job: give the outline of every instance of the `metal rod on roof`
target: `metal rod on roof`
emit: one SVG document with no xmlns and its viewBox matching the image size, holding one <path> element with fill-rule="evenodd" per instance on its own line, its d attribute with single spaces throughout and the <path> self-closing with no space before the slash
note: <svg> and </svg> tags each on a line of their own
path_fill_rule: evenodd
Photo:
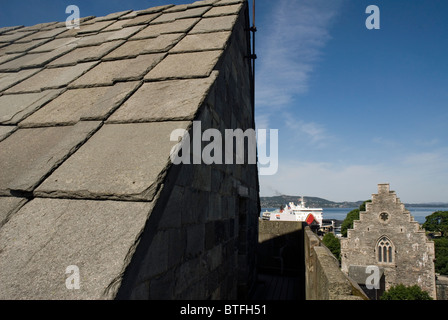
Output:
<svg viewBox="0 0 448 320">
<path fill-rule="evenodd" d="M 255 106 L 255 59 L 257 59 L 257 57 L 255 53 L 255 34 L 257 30 L 256 26 L 255 25 L 255 16 L 256 0 L 252 0 L 252 28 L 251 26 L 250 30 L 252 33 L 252 52 L 250 56 L 252 61 L 252 98 L 254 108 Z"/>
<path fill-rule="evenodd" d="M 252 18 L 253 23 L 253 27 L 255 27 L 255 0 L 253 0 L 253 20 Z"/>
</svg>

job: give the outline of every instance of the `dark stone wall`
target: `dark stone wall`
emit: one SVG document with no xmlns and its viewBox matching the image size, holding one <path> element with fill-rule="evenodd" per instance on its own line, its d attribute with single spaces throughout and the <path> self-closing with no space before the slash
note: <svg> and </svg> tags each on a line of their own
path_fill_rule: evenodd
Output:
<svg viewBox="0 0 448 320">
<path fill-rule="evenodd" d="M 259 220 L 258 255 L 258 268 L 260 272 L 267 273 L 295 276 L 304 276 L 304 232 L 306 224 L 302 222 L 282 221 L 275 221 Z"/>
<path fill-rule="evenodd" d="M 157 194 L 153 210 L 122 280 L 117 299 L 243 299 L 248 298 L 256 280 L 256 250 L 258 233 L 259 195 L 257 164 L 247 164 L 247 147 L 245 164 L 189 164 L 173 165 L 169 168 L 163 186 Z M 204 100 L 194 120 L 200 121 L 202 131 L 212 128 L 219 129 L 224 138 L 224 129 L 254 129 L 254 108 L 251 95 L 251 72 L 249 56 L 250 52 L 249 18 L 246 1 L 241 11 L 227 46 L 215 69 L 220 73 Z M 190 127 L 190 137 L 193 137 L 193 127 Z M 209 143 L 203 142 L 202 148 Z"/>
</svg>

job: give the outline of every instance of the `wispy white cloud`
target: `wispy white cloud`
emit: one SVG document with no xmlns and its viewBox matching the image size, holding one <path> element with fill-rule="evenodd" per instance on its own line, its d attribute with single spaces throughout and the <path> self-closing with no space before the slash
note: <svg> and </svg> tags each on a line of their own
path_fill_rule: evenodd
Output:
<svg viewBox="0 0 448 320">
<path fill-rule="evenodd" d="M 302 119 L 298 119 L 292 116 L 287 114 L 285 117 L 285 126 L 288 130 L 292 136 L 294 142 L 306 143 L 315 147 L 321 147 L 325 146 L 330 137 L 327 133 L 324 125 L 313 121 L 306 122 L 306 121 Z"/>
<path fill-rule="evenodd" d="M 377 183 L 388 182 L 386 173 L 381 165 L 367 166 L 369 165 L 355 165 L 349 164 L 343 165 L 327 162 L 305 162 L 290 160 L 284 160 L 280 159 L 278 173 L 274 176 L 266 176 L 260 177 L 260 190 L 261 196 L 270 195 L 269 187 L 272 186 L 282 193 L 290 195 L 304 195 L 322 197 L 334 201 L 354 201 L 368 199 L 375 188 Z M 353 191 L 355 185 L 356 192 Z"/>
<path fill-rule="evenodd" d="M 421 147 L 433 147 L 437 145 L 441 142 L 439 138 L 429 138 L 427 139 L 417 139 L 415 142 L 416 146 Z"/>
<path fill-rule="evenodd" d="M 265 113 L 263 114 L 257 114 L 256 117 L 256 125 L 257 129 L 269 129 L 269 115 Z"/>
<path fill-rule="evenodd" d="M 313 0 L 278 0 L 269 21 L 269 25 L 257 35 L 259 45 L 257 49 L 259 58 L 257 62 L 257 90 L 256 103 L 257 107 L 281 108 L 294 101 L 294 96 L 307 92 L 309 88 L 309 79 L 316 62 L 320 57 L 323 49 L 330 37 L 328 30 L 332 20 L 338 10 L 341 1 Z"/>
<path fill-rule="evenodd" d="M 388 148 L 396 148 L 400 147 L 401 144 L 398 141 L 391 138 L 386 138 L 379 136 L 377 136 L 371 139 L 372 143 L 376 146 Z"/>
<path fill-rule="evenodd" d="M 386 152 L 382 161 L 374 164 L 363 164 L 331 162 L 331 159 L 324 159 L 320 162 L 308 162 L 291 159 L 279 159 L 279 165 L 277 175 L 260 177 L 260 196 L 272 195 L 272 188 L 278 193 L 293 195 L 305 195 L 322 197 L 334 201 L 353 201 L 369 199 L 371 194 L 376 192 L 376 184 L 381 183 L 390 183 L 392 189 L 396 191 L 402 201 L 410 203 L 447 201 L 448 189 L 446 182 L 448 175 L 448 149 L 439 149 L 432 152 L 411 153 L 405 154 L 399 159 L 391 159 Z"/>
<path fill-rule="evenodd" d="M 423 172 L 429 177 L 433 177 L 435 179 L 439 179 L 443 177 L 444 181 L 448 174 L 448 148 L 439 148 L 424 152 L 419 152 L 417 150 L 404 156 L 401 165 L 417 169 L 414 174 L 419 175 Z"/>
<path fill-rule="evenodd" d="M 311 80 L 317 67 L 324 57 L 325 49 L 330 39 L 334 18 L 340 14 L 345 0 L 277 0 L 265 23 L 257 25 L 259 31 L 257 35 L 257 68 L 256 97 L 257 127 L 269 128 L 271 124 L 280 129 L 282 141 L 279 153 L 279 167 L 276 175 L 260 177 L 260 195 L 286 194 L 319 196 L 335 201 L 368 199 L 371 194 L 376 192 L 378 183 L 389 182 L 402 200 L 408 202 L 446 201 L 448 193 L 447 181 L 448 177 L 448 150 L 441 147 L 446 144 L 442 138 L 416 134 L 406 135 L 406 131 L 387 130 L 386 122 L 373 126 L 367 125 L 363 132 L 353 130 L 353 138 L 349 130 L 342 130 L 335 133 L 338 123 L 329 123 L 327 115 L 316 118 L 308 118 L 305 112 L 298 113 L 301 107 L 300 98 L 313 89 Z M 318 147 L 324 147 L 318 150 L 309 148 L 311 144 Z M 321 107 L 318 105 L 308 105 L 308 109 Z M 308 142 L 305 147 L 299 143 L 289 142 Z M 344 39 L 337 39 L 343 43 Z M 312 114 L 324 114 L 317 112 Z M 347 124 L 341 123 L 341 127 Z"/>
</svg>

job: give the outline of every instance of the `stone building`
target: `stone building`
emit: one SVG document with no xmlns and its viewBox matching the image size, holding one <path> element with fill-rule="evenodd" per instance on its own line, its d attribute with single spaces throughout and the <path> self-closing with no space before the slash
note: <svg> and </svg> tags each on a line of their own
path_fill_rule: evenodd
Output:
<svg viewBox="0 0 448 320">
<path fill-rule="evenodd" d="M 380 282 L 379 287 L 386 290 L 396 284 L 413 285 L 417 284 L 434 298 L 436 298 L 434 263 L 434 243 L 427 239 L 425 232 L 414 219 L 397 196 L 395 192 L 390 190 L 389 184 L 378 184 L 378 193 L 372 195 L 372 202 L 366 204 L 366 211 L 361 211 L 359 220 L 354 221 L 353 229 L 348 230 L 347 237 L 341 239 L 341 270 L 354 279 L 361 279 L 371 285 Z M 369 279 L 368 275 L 373 275 L 373 268 L 366 269 L 369 265 L 378 267 L 377 271 L 378 281 L 375 282 L 373 278 Z M 365 286 L 367 283 L 359 283 Z"/>
<path fill-rule="evenodd" d="M 187 130 L 193 138 L 194 123 L 199 123 L 202 131 L 215 127 L 223 134 L 225 129 L 255 129 L 248 6 L 244 0 L 205 0 L 183 5 L 168 5 L 137 11 L 128 10 L 101 17 L 85 17 L 80 20 L 80 29 L 68 29 L 64 21 L 28 26 L 0 28 L 0 299 L 233 299 L 247 297 L 256 280 L 255 255 L 259 210 L 257 164 L 182 163 L 174 165 L 169 155 L 176 144 L 171 135 L 177 129 Z"/>
</svg>

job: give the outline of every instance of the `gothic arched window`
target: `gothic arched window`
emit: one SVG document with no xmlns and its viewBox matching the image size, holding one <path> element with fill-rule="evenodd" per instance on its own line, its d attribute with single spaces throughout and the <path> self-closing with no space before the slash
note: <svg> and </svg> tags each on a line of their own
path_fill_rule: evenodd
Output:
<svg viewBox="0 0 448 320">
<path fill-rule="evenodd" d="M 393 263 L 394 261 L 394 250 L 392 242 L 386 236 L 382 236 L 379 240 L 377 244 L 377 256 L 378 262 L 383 263 Z"/>
</svg>

